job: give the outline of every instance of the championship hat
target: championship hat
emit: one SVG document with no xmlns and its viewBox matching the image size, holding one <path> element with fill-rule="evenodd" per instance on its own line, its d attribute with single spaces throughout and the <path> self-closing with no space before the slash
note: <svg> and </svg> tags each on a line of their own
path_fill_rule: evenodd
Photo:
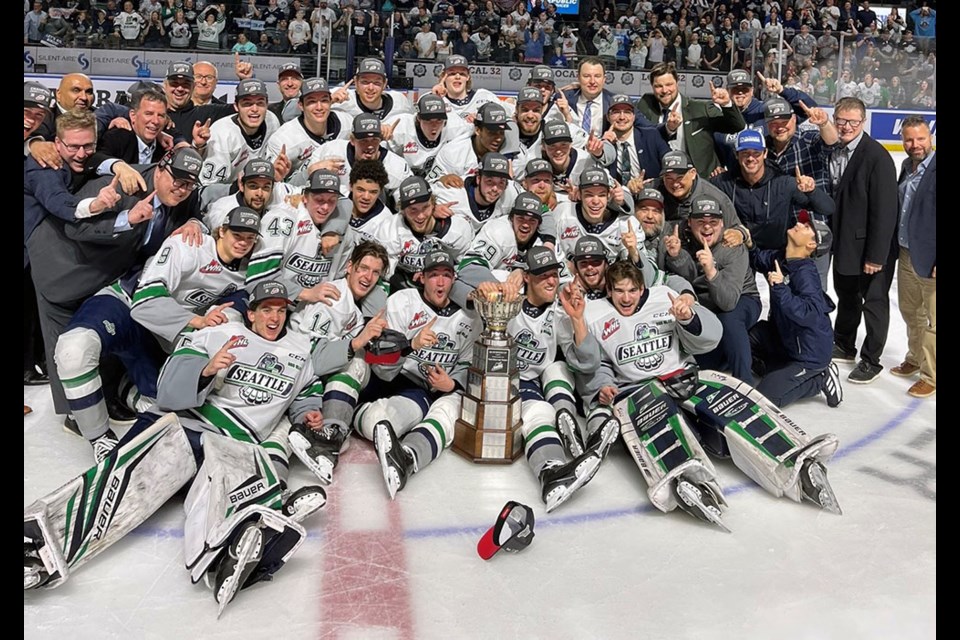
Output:
<svg viewBox="0 0 960 640">
<path fill-rule="evenodd" d="M 531 70 L 528 79 L 528 84 L 532 84 L 534 82 L 542 82 L 555 84 L 555 77 L 553 69 L 546 65 L 536 65 Z"/>
<path fill-rule="evenodd" d="M 261 158 L 253 158 L 246 163 L 243 168 L 242 182 L 255 178 L 269 178 L 272 182 L 275 176 L 273 164 L 266 160 Z"/>
<path fill-rule="evenodd" d="M 433 194 L 429 186 L 424 179 L 418 176 L 411 176 L 402 181 L 399 187 L 399 202 L 401 208 L 405 208 L 411 205 L 426 202 L 430 200 Z"/>
<path fill-rule="evenodd" d="M 383 61 L 376 58 L 364 58 L 361 62 L 356 72 L 356 75 L 370 73 L 379 75 L 386 78 L 386 70 Z"/>
<path fill-rule="evenodd" d="M 603 168 L 592 167 L 584 170 L 580 175 L 578 181 L 578 187 L 582 189 L 593 186 L 599 186 L 610 187 L 610 181 L 607 173 Z"/>
<path fill-rule="evenodd" d="M 707 217 L 723 218 L 723 213 L 718 202 L 713 198 L 705 196 L 701 196 L 694 199 L 689 217 L 693 219 L 697 219 Z"/>
<path fill-rule="evenodd" d="M 596 258 L 607 259 L 607 254 L 600 239 L 592 235 L 584 235 L 579 238 L 575 245 L 573 256 L 574 262 L 591 258 Z"/>
<path fill-rule="evenodd" d="M 168 170 L 176 179 L 190 180 L 194 182 L 198 181 L 203 160 L 197 151 L 189 147 L 181 147 L 181 148 L 167 152 L 159 164 L 159 168 Z"/>
<path fill-rule="evenodd" d="M 480 175 L 500 176 L 509 178 L 509 160 L 503 155 L 496 152 L 488 152 L 482 158 L 479 170 Z"/>
<path fill-rule="evenodd" d="M 265 281 L 258 283 L 248 297 L 248 308 L 254 309 L 266 300 L 277 299 L 285 301 L 289 305 L 293 303 L 289 298 L 287 290 L 283 283 L 276 281 Z"/>
<path fill-rule="evenodd" d="M 814 231 L 817 243 L 817 248 L 814 253 L 815 257 L 821 257 L 829 252 L 832 242 L 832 232 L 829 226 L 823 221 L 814 219 L 806 209 L 801 209 L 798 214 L 798 221 L 811 227 Z"/>
<path fill-rule="evenodd" d="M 685 173 L 694 167 L 689 157 L 685 152 L 679 150 L 675 150 L 666 153 L 663 157 L 661 162 L 662 166 L 661 175 L 668 173 Z"/>
<path fill-rule="evenodd" d="M 664 199 L 662 193 L 657 189 L 646 187 L 634 198 L 637 206 L 642 202 L 647 201 L 653 201 L 658 203 L 661 209 L 664 207 Z"/>
<path fill-rule="evenodd" d="M 542 106 L 543 102 L 543 96 L 540 90 L 534 87 L 528 86 L 522 88 L 518 93 L 516 104 L 519 105 L 526 102 L 534 102 Z"/>
<path fill-rule="evenodd" d="M 381 122 L 380 118 L 374 114 L 364 113 L 356 115 L 353 121 L 352 132 L 353 136 L 358 139 L 377 138 L 382 137 Z"/>
<path fill-rule="evenodd" d="M 292 73 L 303 79 L 303 75 L 300 66 L 299 62 L 286 62 L 279 67 L 278 72 L 278 78 L 282 76 L 287 73 Z"/>
<path fill-rule="evenodd" d="M 444 72 L 453 68 L 461 68 L 469 70 L 469 66 L 466 57 L 459 55 L 449 55 L 444 64 Z"/>
<path fill-rule="evenodd" d="M 735 69 L 730 72 L 727 77 L 727 87 L 732 88 L 738 86 L 753 86 L 752 78 L 749 72 L 741 69 Z"/>
<path fill-rule="evenodd" d="M 501 510 L 494 525 L 480 539 L 477 546 L 477 551 L 481 558 L 488 560 L 502 549 L 509 552 L 517 552 L 527 548 L 534 538 L 534 512 L 530 507 L 514 501 L 508 501 Z"/>
<path fill-rule="evenodd" d="M 237 206 L 228 213 L 225 224 L 231 231 L 250 232 L 260 235 L 260 216 L 253 210 L 244 206 Z"/>
<path fill-rule="evenodd" d="M 542 158 L 532 158 L 526 165 L 524 174 L 526 178 L 537 174 L 548 173 L 551 177 L 553 174 L 553 170 L 551 164 L 546 160 Z"/>
<path fill-rule="evenodd" d="M 766 120 L 771 120 L 781 118 L 788 118 L 792 116 L 794 112 L 789 102 L 779 97 L 775 97 L 768 100 L 764 103 L 764 116 Z"/>
<path fill-rule="evenodd" d="M 473 123 L 489 129 L 494 129 L 505 130 L 507 127 L 507 115 L 503 106 L 497 103 L 484 103 L 479 109 Z"/>
<path fill-rule="evenodd" d="M 550 120 L 543 128 L 543 144 L 552 144 L 560 142 L 572 142 L 572 137 L 568 126 L 566 122 L 555 120 Z"/>
<path fill-rule="evenodd" d="M 168 66 L 165 78 L 169 80 L 173 78 L 184 78 L 192 82 L 194 79 L 194 75 L 192 65 L 187 62 L 173 62 Z"/>
<path fill-rule="evenodd" d="M 756 150 L 763 151 L 766 147 L 764 138 L 759 131 L 751 129 L 745 129 L 737 134 L 735 145 L 735 151 L 738 152 L 746 150 Z"/>
<path fill-rule="evenodd" d="M 404 353 L 410 350 L 410 342 L 403 333 L 393 329 L 385 328 L 378 337 L 371 339 L 364 348 L 364 359 L 367 364 L 396 364 Z"/>
<path fill-rule="evenodd" d="M 301 100 L 310 94 L 317 93 L 330 93 L 329 85 L 324 78 L 309 78 L 304 81 L 301 86 L 301 91 L 300 98 Z"/>
<path fill-rule="evenodd" d="M 558 270 L 562 267 L 556 257 L 556 252 L 545 246 L 536 246 L 529 249 L 527 253 L 526 266 L 526 271 L 532 275 L 538 275 L 553 270 Z"/>
<path fill-rule="evenodd" d="M 432 93 L 426 93 L 420 97 L 417 103 L 417 115 L 422 120 L 426 120 L 447 119 L 446 104 L 442 98 Z"/>
<path fill-rule="evenodd" d="M 617 94 L 612 99 L 608 111 L 610 111 L 616 108 L 623 108 L 625 107 L 632 111 L 634 106 L 629 96 L 622 94 Z"/>
<path fill-rule="evenodd" d="M 537 218 L 538 220 L 542 220 L 543 210 L 543 204 L 539 197 L 529 191 L 525 191 L 518 194 L 511 209 L 511 214 L 518 214 Z"/>
<path fill-rule="evenodd" d="M 317 193 L 325 192 L 332 193 L 340 193 L 340 177 L 327 169 L 317 169 L 309 175 L 308 183 L 304 187 L 304 191 L 308 192 Z"/>
<path fill-rule="evenodd" d="M 455 271 L 455 264 L 453 259 L 448 252 L 442 249 L 436 249 L 428 254 L 424 260 L 423 265 L 422 272 L 425 273 L 435 268 L 440 268 L 445 267 Z"/>
<path fill-rule="evenodd" d="M 261 80 L 252 78 L 242 80 L 237 84 L 235 96 L 235 102 L 239 101 L 240 98 L 250 96 L 261 96 L 265 98 L 269 95 L 265 83 Z"/>
<path fill-rule="evenodd" d="M 53 103 L 53 94 L 52 90 L 37 82 L 32 81 L 24 82 L 24 107 L 40 107 L 50 109 Z"/>
</svg>

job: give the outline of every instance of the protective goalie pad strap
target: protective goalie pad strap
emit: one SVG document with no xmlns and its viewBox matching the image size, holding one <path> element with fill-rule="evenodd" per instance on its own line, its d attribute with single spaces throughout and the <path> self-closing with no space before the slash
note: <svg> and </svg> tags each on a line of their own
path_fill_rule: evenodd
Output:
<svg viewBox="0 0 960 640">
<path fill-rule="evenodd" d="M 65 581 L 70 572 L 95 557 L 144 521 L 186 484 L 197 470 L 192 449 L 176 415 L 171 413 L 164 416 L 128 443 L 116 449 L 102 462 L 27 508 L 24 513 L 24 541 L 35 546 L 50 578 L 44 585 L 53 588 Z"/>
<path fill-rule="evenodd" d="M 682 474 L 699 483 L 709 484 L 722 503 L 722 492 L 717 482 L 715 470 L 674 401 L 665 391 L 658 381 L 651 381 L 614 405 L 614 412 L 621 424 L 621 432 L 628 449 L 635 460 L 648 486 L 648 494 L 653 504 L 659 509 L 666 512 L 676 508 L 677 504 L 672 489 L 671 482 Z"/>
</svg>

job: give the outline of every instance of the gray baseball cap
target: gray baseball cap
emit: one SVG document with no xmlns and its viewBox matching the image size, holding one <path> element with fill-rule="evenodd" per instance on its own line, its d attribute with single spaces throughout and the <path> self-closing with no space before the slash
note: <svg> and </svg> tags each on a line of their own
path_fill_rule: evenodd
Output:
<svg viewBox="0 0 960 640">
<path fill-rule="evenodd" d="M 28 81 L 24 83 L 24 107 L 42 107 L 50 110 L 53 103 L 53 91 L 38 82 Z"/>
<path fill-rule="evenodd" d="M 310 94 L 317 93 L 331 93 L 327 81 L 323 78 L 309 78 L 304 81 L 301 86 L 301 100 Z"/>
<path fill-rule="evenodd" d="M 646 187 L 635 198 L 636 205 L 638 205 L 642 202 L 647 201 L 653 201 L 659 203 L 661 210 L 664 205 L 664 199 L 662 193 L 657 189 Z"/>
<path fill-rule="evenodd" d="M 555 77 L 553 69 L 546 65 L 536 65 L 531 70 L 528 79 L 528 83 L 537 82 L 547 82 L 555 84 Z"/>
<path fill-rule="evenodd" d="M 287 73 L 292 73 L 298 75 L 302 80 L 303 76 L 299 62 L 288 62 L 281 65 L 278 70 L 278 78 Z"/>
<path fill-rule="evenodd" d="M 242 181 L 245 182 L 250 179 L 257 178 L 268 178 L 272 181 L 275 176 L 273 164 L 265 159 L 259 158 L 253 158 L 246 163 L 243 168 Z"/>
<path fill-rule="evenodd" d="M 543 209 L 543 204 L 539 197 L 528 191 L 519 193 L 516 199 L 511 210 L 511 214 L 519 214 L 534 217 L 542 221 Z"/>
<path fill-rule="evenodd" d="M 256 285 L 250 294 L 248 300 L 248 308 L 255 309 L 266 300 L 277 299 L 283 300 L 288 305 L 292 304 L 287 289 L 283 283 L 276 281 L 265 281 Z"/>
<path fill-rule="evenodd" d="M 448 268 L 455 272 L 455 263 L 452 257 L 447 251 L 438 248 L 427 255 L 424 260 L 422 270 L 425 273 L 435 268 Z"/>
<path fill-rule="evenodd" d="M 701 196 L 694 199 L 689 217 L 692 218 L 715 217 L 722 218 L 723 214 L 719 204 L 715 199 L 705 196 Z"/>
<path fill-rule="evenodd" d="M 501 176 L 509 178 L 509 161 L 504 155 L 494 152 L 488 152 L 483 157 L 480 164 L 479 173 L 483 175 L 492 175 Z"/>
<path fill-rule="evenodd" d="M 238 206 L 228 213 L 225 225 L 230 229 L 234 231 L 245 232 L 252 232 L 260 234 L 260 216 L 253 210 L 244 206 Z"/>
<path fill-rule="evenodd" d="M 579 238 L 575 244 L 573 256 L 574 261 L 590 258 L 598 258 L 607 259 L 607 255 L 602 243 L 596 236 L 590 235 L 584 235 Z"/>
<path fill-rule="evenodd" d="M 801 209 L 798 213 L 798 221 L 808 225 L 813 229 L 817 243 L 817 247 L 814 253 L 815 257 L 821 257 L 829 252 L 832 242 L 832 232 L 828 224 L 820 220 L 814 219 L 806 209 Z"/>
<path fill-rule="evenodd" d="M 663 156 L 661 163 L 661 175 L 668 173 L 684 173 L 695 167 L 688 156 L 684 151 L 675 150 L 667 153 Z"/>
<path fill-rule="evenodd" d="M 463 68 L 469 70 L 469 65 L 467 59 L 461 55 L 449 55 L 444 64 L 444 72 L 452 68 Z"/>
<path fill-rule="evenodd" d="M 543 96 L 540 90 L 534 87 L 524 87 L 519 91 L 516 104 L 519 105 L 525 102 L 535 102 L 541 105 L 543 104 Z"/>
<path fill-rule="evenodd" d="M 536 246 L 529 249 L 527 253 L 526 266 L 526 271 L 533 275 L 538 275 L 553 270 L 559 270 L 561 266 L 554 251 L 544 246 Z"/>
<path fill-rule="evenodd" d="M 354 117 L 352 129 L 353 136 L 358 139 L 375 138 L 382 138 L 381 122 L 379 117 L 373 114 L 361 113 Z"/>
<path fill-rule="evenodd" d="M 184 78 L 189 80 L 192 82 L 194 78 L 193 68 L 191 64 L 187 62 L 173 62 L 168 66 L 165 78 L 167 79 L 176 78 Z"/>
<path fill-rule="evenodd" d="M 775 97 L 768 100 L 764 103 L 764 114 L 765 120 L 771 120 L 781 118 L 789 118 L 794 114 L 793 109 L 789 102 L 779 97 Z"/>
<path fill-rule="evenodd" d="M 527 177 L 538 174 L 545 173 L 553 175 L 553 170 L 551 165 L 548 161 L 541 158 L 534 158 L 529 161 L 525 167 L 525 176 Z"/>
<path fill-rule="evenodd" d="M 749 72 L 741 69 L 734 69 L 727 75 L 727 87 L 729 88 L 737 86 L 753 86 L 752 78 Z"/>
<path fill-rule="evenodd" d="M 307 192 L 318 193 L 323 192 L 336 193 L 340 193 L 340 180 L 339 176 L 328 170 L 322 169 L 317 169 L 309 175 L 308 184 L 303 188 Z"/>
<path fill-rule="evenodd" d="M 161 168 L 167 168 L 175 178 L 187 180 L 198 181 L 203 160 L 197 151 L 189 147 L 182 147 L 168 153 L 160 163 Z"/>
<path fill-rule="evenodd" d="M 381 76 L 386 77 L 386 70 L 383 61 L 376 58 L 364 58 L 361 62 L 357 69 L 356 74 L 358 75 L 368 73 L 376 74 Z"/>
<path fill-rule="evenodd" d="M 432 120 L 441 119 L 445 120 L 448 118 L 446 108 L 446 104 L 442 98 L 432 93 L 426 93 L 420 97 L 417 103 L 417 115 L 422 120 Z"/>
<path fill-rule="evenodd" d="M 430 200 L 433 194 L 429 186 L 423 178 L 416 176 L 412 176 L 405 179 L 399 186 L 399 200 L 401 209 L 411 205 L 426 202 Z"/>
<path fill-rule="evenodd" d="M 236 87 L 235 102 L 239 101 L 240 98 L 250 96 L 261 96 L 265 98 L 268 96 L 267 88 L 264 82 L 258 79 L 251 78 L 249 79 L 241 80 Z"/>
<path fill-rule="evenodd" d="M 633 111 L 634 106 L 629 96 L 622 94 L 616 94 L 612 99 L 609 106 L 608 111 L 612 110 L 615 108 L 621 108 L 626 107 Z"/>
<path fill-rule="evenodd" d="M 581 189 L 592 186 L 599 186 L 610 187 L 610 180 L 606 171 L 600 168 L 586 168 L 579 177 L 578 184 Z"/>
<path fill-rule="evenodd" d="M 492 102 L 483 104 L 479 109 L 473 124 L 482 126 L 486 128 L 504 130 L 507 128 L 507 115 L 503 106 Z"/>
<path fill-rule="evenodd" d="M 543 144 L 552 144 L 560 142 L 572 142 L 572 137 L 568 126 L 566 122 L 552 120 L 543 127 Z"/>
</svg>

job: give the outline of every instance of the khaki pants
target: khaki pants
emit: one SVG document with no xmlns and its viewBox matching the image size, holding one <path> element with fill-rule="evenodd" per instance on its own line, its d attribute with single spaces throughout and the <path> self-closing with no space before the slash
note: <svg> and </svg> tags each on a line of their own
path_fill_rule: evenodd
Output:
<svg viewBox="0 0 960 640">
<path fill-rule="evenodd" d="M 921 379 L 936 387 L 936 278 L 926 278 L 918 276 L 914 271 L 908 250 L 901 246 L 899 255 L 898 276 L 898 300 L 900 311 L 907 328 L 907 338 L 908 352 L 905 358 L 906 362 L 920 367 Z"/>
</svg>

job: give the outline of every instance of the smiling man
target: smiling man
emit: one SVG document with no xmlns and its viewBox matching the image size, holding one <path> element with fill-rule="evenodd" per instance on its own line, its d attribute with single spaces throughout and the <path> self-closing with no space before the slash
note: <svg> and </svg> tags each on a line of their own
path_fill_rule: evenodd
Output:
<svg viewBox="0 0 960 640">
<path fill-rule="evenodd" d="M 130 164 L 149 164 L 160 161 L 166 150 L 158 142 L 158 136 L 166 129 L 167 119 L 167 99 L 159 87 L 149 86 L 132 92 L 130 104 L 130 115 L 131 129 L 116 127 L 108 130 L 99 140 L 100 151 L 108 155 L 122 160 Z"/>
</svg>

